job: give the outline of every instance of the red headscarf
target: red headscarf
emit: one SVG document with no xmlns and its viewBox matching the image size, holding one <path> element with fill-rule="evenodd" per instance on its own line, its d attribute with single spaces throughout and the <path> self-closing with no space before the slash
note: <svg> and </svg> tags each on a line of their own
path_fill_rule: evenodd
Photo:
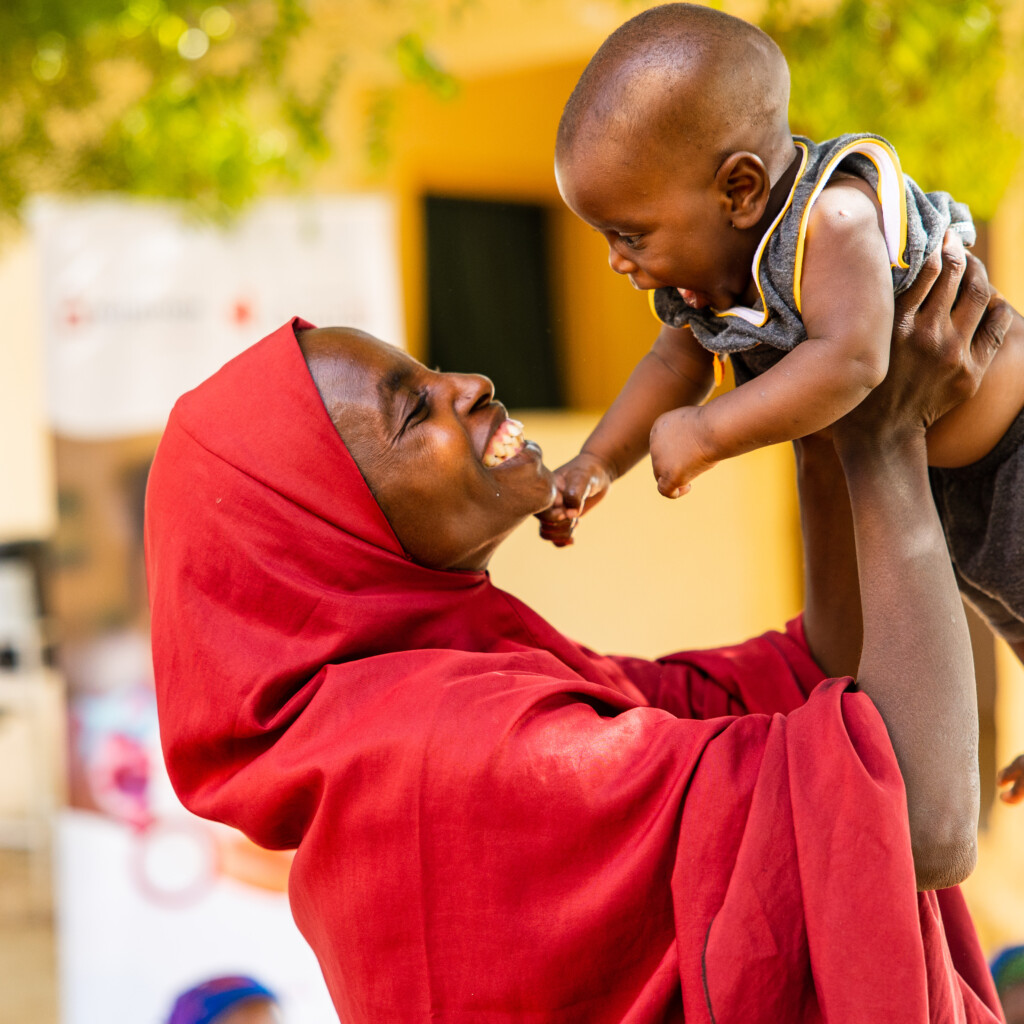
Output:
<svg viewBox="0 0 1024 1024">
<path fill-rule="evenodd" d="M 999 1019 L 993 990 L 959 891 L 916 895 L 902 782 L 883 723 L 867 696 L 820 678 L 797 625 L 732 648 L 652 662 L 597 657 L 570 641 L 480 573 L 431 571 L 409 561 L 329 420 L 295 341 L 296 319 L 238 357 L 175 406 L 152 470 L 147 501 L 147 552 L 163 750 L 179 797 L 195 812 L 239 827 L 264 846 L 298 848 L 289 887 L 294 916 L 318 956 L 341 1019 L 348 1024 L 435 1021 L 481 1024 L 712 1022 L 987 1022 Z"/>
</svg>

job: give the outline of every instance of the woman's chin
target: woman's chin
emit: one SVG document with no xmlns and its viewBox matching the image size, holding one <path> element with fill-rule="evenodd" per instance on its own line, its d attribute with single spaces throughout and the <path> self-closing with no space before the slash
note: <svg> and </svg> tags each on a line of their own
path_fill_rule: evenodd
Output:
<svg viewBox="0 0 1024 1024">
<path fill-rule="evenodd" d="M 527 489 L 535 494 L 532 501 L 528 502 L 531 506 L 537 504 L 524 514 L 533 514 L 549 507 L 553 502 L 557 493 L 553 472 L 544 465 L 542 449 L 535 441 L 527 440 L 519 450 L 497 465 L 488 469 L 492 475 L 503 494 L 510 497 L 521 489 Z"/>
</svg>

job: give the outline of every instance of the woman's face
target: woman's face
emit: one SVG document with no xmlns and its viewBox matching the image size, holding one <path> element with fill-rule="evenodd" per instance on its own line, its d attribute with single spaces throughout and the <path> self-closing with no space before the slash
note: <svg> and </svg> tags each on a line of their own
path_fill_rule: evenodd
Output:
<svg viewBox="0 0 1024 1024">
<path fill-rule="evenodd" d="M 493 550 L 525 517 L 549 507 L 556 491 L 551 473 L 543 464 L 539 446 L 515 437 L 504 406 L 494 400 L 492 383 L 483 376 L 432 371 L 394 347 L 360 332 L 339 327 L 304 331 L 298 337 L 310 371 L 333 422 L 407 554 L 418 563 L 438 569 L 485 569 Z"/>
</svg>

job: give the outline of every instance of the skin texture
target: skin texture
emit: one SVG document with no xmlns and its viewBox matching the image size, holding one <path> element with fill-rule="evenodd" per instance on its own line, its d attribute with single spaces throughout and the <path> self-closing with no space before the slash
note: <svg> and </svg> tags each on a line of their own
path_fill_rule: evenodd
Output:
<svg viewBox="0 0 1024 1024">
<path fill-rule="evenodd" d="M 647 437 L 659 490 L 670 498 L 686 493 L 693 479 L 725 458 L 822 429 L 853 408 L 886 374 L 893 305 L 890 268 L 875 202 L 858 185 L 841 178 L 828 187 L 811 212 L 803 280 L 804 318 L 809 338 L 758 379 L 756 386 L 740 387 L 701 407 L 704 390 L 673 370 L 681 361 L 709 368 L 711 359 L 688 330 L 661 332 L 655 345 L 661 356 L 629 380 L 618 401 L 584 445 L 584 454 L 611 466 L 611 478 L 623 471 L 615 454 L 622 449 L 642 458 Z M 611 266 L 640 288 L 685 287 L 691 304 L 724 309 L 736 304 L 753 305 L 757 295 L 750 265 L 758 242 L 787 199 L 797 159 L 773 188 L 764 165 L 752 154 L 731 154 L 717 172 L 700 164 L 640 155 L 629 166 L 614 143 L 599 143 L 558 165 L 559 186 L 569 207 L 608 239 Z M 587 459 L 560 470 L 571 489 L 573 476 L 590 468 Z"/>
<path fill-rule="evenodd" d="M 647 148 L 662 143 L 673 146 L 683 138 L 691 156 L 699 155 L 718 165 L 728 153 L 745 150 L 765 154 L 773 179 L 778 177 L 789 161 L 792 148 L 788 128 L 789 73 L 781 51 L 767 35 L 748 22 L 699 5 L 668 4 L 637 14 L 608 37 L 592 58 L 566 103 L 556 136 L 556 159 L 563 159 L 577 146 L 588 148 L 598 139 L 630 140 L 642 135 Z M 730 111 L 727 124 L 722 111 Z"/>
<path fill-rule="evenodd" d="M 540 449 L 531 441 L 514 457 L 492 469 L 481 462 L 488 441 L 508 416 L 502 403 L 494 401 L 493 386 L 485 376 L 434 372 L 391 345 L 352 329 L 327 328 L 304 331 L 299 344 L 330 416 L 407 554 L 422 565 L 444 569 L 483 570 L 495 548 L 524 518 L 549 506 L 554 496 L 553 476 L 543 465 Z"/>
<path fill-rule="evenodd" d="M 215 1019 L 215 1024 L 283 1024 L 283 1018 L 276 1003 L 265 999 L 254 999 L 245 1001 L 219 1015 Z"/>
<path fill-rule="evenodd" d="M 622 141 L 603 137 L 587 147 L 581 143 L 556 159 L 556 180 L 563 199 L 573 212 L 603 235 L 609 246 L 609 264 L 614 271 L 628 277 L 635 288 L 646 290 L 679 283 L 702 297 L 702 304 L 724 309 L 738 302 L 753 302 L 758 293 L 752 289 L 751 264 L 758 242 L 788 194 L 788 187 L 772 204 L 770 175 L 761 158 L 748 153 L 733 153 L 723 162 L 711 155 L 668 152 L 640 137 Z M 790 143 L 786 179 L 797 153 Z"/>
<path fill-rule="evenodd" d="M 788 194 L 797 167 L 790 142 L 790 161 L 774 191 L 764 164 L 749 154 L 733 154 L 706 185 L 708 167 L 671 166 L 643 145 L 625 148 L 612 141 L 573 151 L 556 161 L 556 175 L 563 198 L 578 216 L 602 232 L 609 245 L 609 264 L 640 288 L 657 288 L 673 280 L 687 280 L 714 304 L 754 300 L 741 290 L 751 288 L 750 264 L 757 244 Z M 604 495 L 611 483 L 647 454 L 655 418 L 704 401 L 712 388 L 712 360 L 689 331 L 663 326 L 652 349 L 637 366 L 623 390 L 584 445 L 580 455 L 555 472 L 559 495 L 551 509 L 541 517 L 542 536 L 563 547 L 568 542 L 585 493 L 591 509 Z M 682 494 L 688 487 L 688 480 L 676 484 Z"/>
</svg>

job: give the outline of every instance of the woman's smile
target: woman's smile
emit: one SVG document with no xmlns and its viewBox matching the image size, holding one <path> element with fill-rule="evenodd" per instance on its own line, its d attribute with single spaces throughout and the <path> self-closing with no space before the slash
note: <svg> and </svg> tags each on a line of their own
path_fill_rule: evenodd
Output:
<svg viewBox="0 0 1024 1024">
<path fill-rule="evenodd" d="M 502 464 L 520 452 L 527 443 L 523 435 L 523 423 L 510 418 L 504 418 L 492 435 L 485 449 L 482 461 L 487 468 L 494 468 Z"/>
</svg>

